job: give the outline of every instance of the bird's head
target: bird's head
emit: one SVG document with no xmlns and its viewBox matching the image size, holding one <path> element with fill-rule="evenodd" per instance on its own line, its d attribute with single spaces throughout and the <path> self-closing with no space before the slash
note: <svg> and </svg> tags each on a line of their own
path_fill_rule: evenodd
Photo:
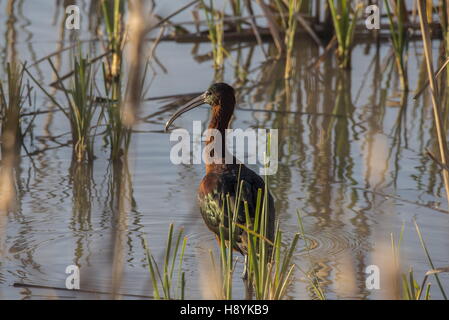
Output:
<svg viewBox="0 0 449 320">
<path fill-rule="evenodd" d="M 234 106 L 235 102 L 235 92 L 232 87 L 225 83 L 215 83 L 209 87 L 207 91 L 204 93 L 205 97 L 205 103 L 213 107 L 220 107 L 224 108 L 225 107 Z"/>
<path fill-rule="evenodd" d="M 235 102 L 235 92 L 232 87 L 225 83 L 215 83 L 208 88 L 204 93 L 197 97 L 193 99 L 180 108 L 166 123 L 165 127 L 165 131 L 167 131 L 171 124 L 181 115 L 186 112 L 204 104 L 208 104 L 213 108 L 217 108 L 228 113 L 232 114 L 234 110 Z"/>
</svg>

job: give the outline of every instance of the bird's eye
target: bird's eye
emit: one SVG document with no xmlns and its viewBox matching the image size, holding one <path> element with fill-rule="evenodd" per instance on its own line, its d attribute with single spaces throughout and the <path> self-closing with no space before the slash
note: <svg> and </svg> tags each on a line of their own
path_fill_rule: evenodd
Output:
<svg viewBox="0 0 449 320">
<path fill-rule="evenodd" d="M 209 92 L 208 90 L 206 93 L 206 96 L 210 96 L 211 94 L 210 90 Z"/>
</svg>

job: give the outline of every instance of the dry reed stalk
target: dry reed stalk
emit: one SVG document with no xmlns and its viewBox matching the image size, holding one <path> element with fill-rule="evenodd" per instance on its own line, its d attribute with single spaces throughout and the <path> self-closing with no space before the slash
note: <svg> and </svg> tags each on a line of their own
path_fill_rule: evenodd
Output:
<svg viewBox="0 0 449 320">
<path fill-rule="evenodd" d="M 251 28 L 256 38 L 258 44 L 266 59 L 268 59 L 268 55 L 264 47 L 263 46 L 262 37 L 261 39 L 260 33 L 257 26 L 256 20 L 253 9 L 251 4 L 251 0 L 245 0 L 245 4 L 250 15 L 249 24 L 250 22 Z"/>
<path fill-rule="evenodd" d="M 8 219 L 8 213 L 14 211 L 16 207 L 16 188 L 15 184 L 14 171 L 19 159 L 20 148 L 22 143 L 22 136 L 20 122 L 20 113 L 25 99 L 24 95 L 23 80 L 24 66 L 20 66 L 16 61 L 7 64 L 7 81 L 5 86 L 0 81 L 0 100 L 1 132 L 1 148 L 0 183 L 0 257 L 2 256 Z M 28 88 L 28 97 L 30 93 L 30 88 Z"/>
<path fill-rule="evenodd" d="M 302 16 L 300 12 L 296 12 L 298 13 L 295 13 L 295 17 L 298 22 L 303 28 L 305 31 L 319 47 L 324 47 L 324 45 L 319 37 L 313 29 L 309 22 L 305 19 Z M 282 0 L 285 6 L 288 8 L 289 4 L 288 0 Z"/>
<path fill-rule="evenodd" d="M 21 131 L 20 120 L 21 110 L 25 100 L 29 96 L 31 90 L 28 86 L 28 96 L 23 95 L 26 94 L 23 83 L 24 66 L 20 66 L 16 61 L 7 64 L 7 81 L 5 86 L 0 81 L 0 105 L 1 127 L 1 149 L 0 186 L 0 214 L 6 214 L 14 210 L 16 197 L 15 188 L 14 169 L 17 163 L 23 136 Z"/>
<path fill-rule="evenodd" d="M 14 211 L 16 194 L 15 189 L 15 185 L 13 173 L 13 165 L 16 159 L 15 155 L 11 153 L 2 156 L 2 165 L 0 169 L 0 214 L 5 214 L 5 215 L 9 212 Z M 2 143 L 10 144 L 14 144 L 12 135 L 9 134 L 2 136 Z"/>
<path fill-rule="evenodd" d="M 0 169 L 0 259 L 4 253 L 4 247 L 6 239 L 6 231 L 8 220 L 8 212 L 15 210 L 15 202 L 16 196 L 15 183 L 13 173 L 13 168 L 12 164 L 15 160 L 15 156 L 8 156 L 1 160 L 5 163 L 3 163 Z"/>
<path fill-rule="evenodd" d="M 153 28 L 156 20 L 152 14 L 149 15 L 145 14 L 145 6 L 143 0 L 134 0 L 129 2 L 130 10 L 128 21 L 129 39 L 129 51 L 127 55 L 127 59 L 129 64 L 129 78 L 128 89 L 123 108 L 123 124 L 128 127 L 130 127 L 135 124 L 137 115 L 139 109 L 142 91 L 143 76 L 142 71 L 144 68 L 143 64 L 144 50 L 144 43 L 146 34 Z"/>
<path fill-rule="evenodd" d="M 280 28 L 277 22 L 276 23 L 276 18 L 272 11 L 271 10 L 263 1 L 264 0 L 256 0 L 257 4 L 259 5 L 263 12 L 267 20 L 268 26 L 271 34 L 273 38 L 275 44 L 278 50 L 278 57 L 284 52 L 285 48 L 285 47 L 280 34 Z"/>
<path fill-rule="evenodd" d="M 217 264 L 211 249 L 209 249 L 207 254 L 203 253 L 199 255 L 200 270 L 199 275 L 199 285 L 201 292 L 202 298 L 208 300 L 221 300 L 225 299 L 222 288 L 223 288 L 223 279 L 220 270 L 218 270 Z"/>
<path fill-rule="evenodd" d="M 334 284 L 335 290 L 337 295 L 342 297 L 346 297 L 350 298 L 355 297 L 359 294 L 359 289 L 357 286 L 357 281 L 356 277 L 357 273 L 354 267 L 355 262 L 353 258 L 350 253 L 345 253 L 340 261 L 339 265 L 337 269 Z"/>
</svg>

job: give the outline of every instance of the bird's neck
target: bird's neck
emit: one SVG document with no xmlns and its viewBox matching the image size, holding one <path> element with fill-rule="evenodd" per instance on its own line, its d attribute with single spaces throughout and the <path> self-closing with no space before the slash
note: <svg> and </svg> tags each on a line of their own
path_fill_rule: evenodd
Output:
<svg viewBox="0 0 449 320">
<path fill-rule="evenodd" d="M 216 106 L 212 107 L 212 113 L 208 128 L 218 130 L 219 133 L 218 138 L 221 139 L 221 152 L 222 164 L 226 163 L 225 162 L 226 154 L 230 152 L 226 149 L 226 129 L 228 129 L 229 124 L 232 114 L 234 105 L 230 106 Z M 212 171 L 221 164 L 209 163 L 206 166 L 206 172 Z M 210 136 L 206 141 L 206 145 L 209 145 L 214 142 L 214 136 Z M 213 157 L 213 150 L 211 155 Z"/>
<path fill-rule="evenodd" d="M 226 107 L 224 107 L 217 105 L 219 106 L 213 106 L 211 110 L 212 110 L 211 120 L 210 120 L 208 128 L 211 129 L 216 129 L 222 133 L 222 137 L 224 138 L 224 134 L 226 129 L 228 128 L 230 120 L 232 115 L 232 111 L 227 111 L 233 109 L 232 106 L 230 108 Z"/>
</svg>

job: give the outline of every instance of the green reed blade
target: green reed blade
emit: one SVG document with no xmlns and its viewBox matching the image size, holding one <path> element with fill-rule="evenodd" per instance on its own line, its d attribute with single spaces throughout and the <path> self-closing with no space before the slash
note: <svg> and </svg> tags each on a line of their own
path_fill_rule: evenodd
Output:
<svg viewBox="0 0 449 320">
<path fill-rule="evenodd" d="M 419 237 L 421 245 L 426 255 L 428 261 L 432 269 L 435 269 L 434 265 L 431 258 L 426 245 L 423 238 L 419 227 L 415 219 L 414 221 L 415 227 Z M 447 297 L 439 278 L 438 274 L 434 274 L 436 280 L 442 294 L 445 300 L 447 300 Z"/>
</svg>

